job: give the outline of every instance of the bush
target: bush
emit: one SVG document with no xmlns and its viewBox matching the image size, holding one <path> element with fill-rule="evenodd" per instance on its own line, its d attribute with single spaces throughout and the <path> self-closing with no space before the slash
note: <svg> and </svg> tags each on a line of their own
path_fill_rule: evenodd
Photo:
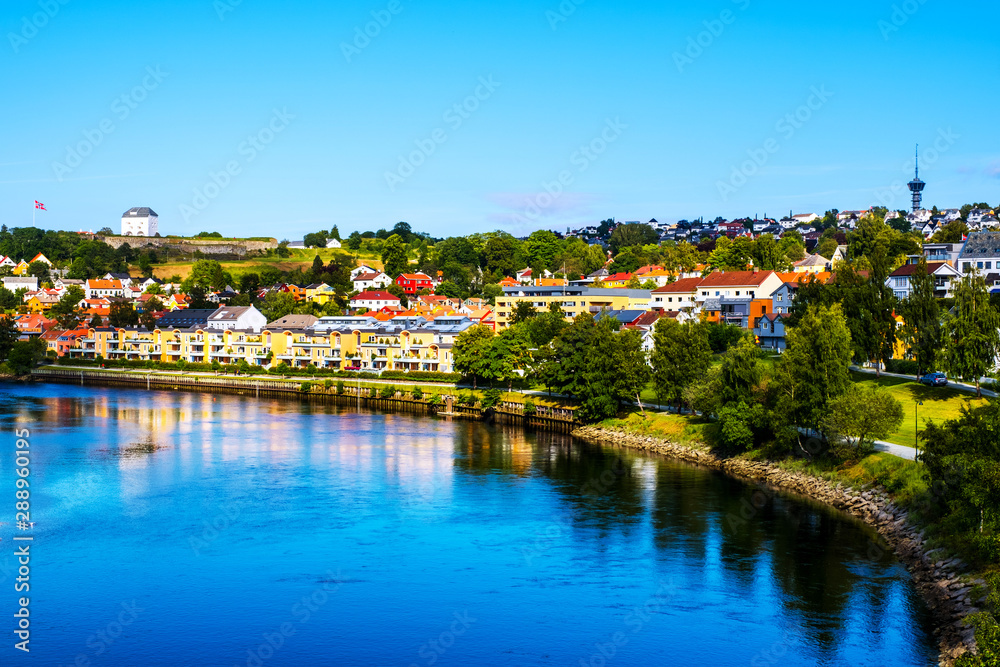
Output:
<svg viewBox="0 0 1000 667">
<path fill-rule="evenodd" d="M 417 400 L 421 400 L 423 397 L 423 393 L 420 387 L 415 387 L 412 391 L 412 395 L 413 399 Z"/>
<path fill-rule="evenodd" d="M 327 391 L 332 388 L 333 384 L 333 380 L 329 379 L 326 379 L 323 384 L 325 390 L 327 390 Z"/>
<path fill-rule="evenodd" d="M 338 380 L 336 384 L 336 390 L 338 395 L 343 395 L 345 392 L 345 384 L 342 380 Z"/>
<path fill-rule="evenodd" d="M 394 398 L 396 394 L 396 390 L 395 386 L 389 385 L 383 387 L 380 391 L 380 397 L 384 399 Z"/>
<path fill-rule="evenodd" d="M 503 391 L 497 388 L 491 388 L 484 393 L 481 403 L 481 406 L 485 409 L 493 408 L 499 404 L 503 396 Z"/>
<path fill-rule="evenodd" d="M 441 405 L 442 401 L 441 397 L 438 393 L 431 396 L 429 401 L 429 405 L 435 407 Z"/>
<path fill-rule="evenodd" d="M 300 386 L 300 392 L 307 393 L 311 392 L 313 385 L 311 382 L 303 382 Z"/>
<path fill-rule="evenodd" d="M 457 401 L 459 405 L 470 406 L 474 406 L 476 402 L 476 398 L 472 392 L 469 392 L 465 394 L 460 394 Z"/>
<path fill-rule="evenodd" d="M 914 376 L 918 375 L 920 370 L 917 362 L 912 360 L 894 360 L 885 361 L 885 368 L 886 372 L 904 375 L 910 375 Z"/>
<path fill-rule="evenodd" d="M 526 400 L 523 406 L 523 414 L 526 416 L 533 416 L 537 413 L 537 409 L 534 403 L 530 400 Z"/>
</svg>

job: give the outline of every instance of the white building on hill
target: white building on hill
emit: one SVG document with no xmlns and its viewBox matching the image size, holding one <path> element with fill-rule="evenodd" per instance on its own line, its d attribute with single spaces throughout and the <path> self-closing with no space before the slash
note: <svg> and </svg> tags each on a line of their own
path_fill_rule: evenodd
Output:
<svg viewBox="0 0 1000 667">
<path fill-rule="evenodd" d="M 121 234 L 124 236 L 135 236 L 150 237 L 155 236 L 158 232 L 158 215 L 151 208 L 145 207 L 137 207 L 131 209 L 123 214 L 121 224 Z"/>
</svg>

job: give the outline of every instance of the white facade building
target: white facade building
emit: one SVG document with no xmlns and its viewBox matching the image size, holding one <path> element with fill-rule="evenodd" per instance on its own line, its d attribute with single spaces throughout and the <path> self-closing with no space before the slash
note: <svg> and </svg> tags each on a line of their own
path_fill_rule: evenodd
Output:
<svg viewBox="0 0 1000 667">
<path fill-rule="evenodd" d="M 150 237 L 155 236 L 158 232 L 158 216 L 151 208 L 145 207 L 137 207 L 131 209 L 123 214 L 121 224 L 121 234 L 124 236 L 135 236 Z"/>
</svg>

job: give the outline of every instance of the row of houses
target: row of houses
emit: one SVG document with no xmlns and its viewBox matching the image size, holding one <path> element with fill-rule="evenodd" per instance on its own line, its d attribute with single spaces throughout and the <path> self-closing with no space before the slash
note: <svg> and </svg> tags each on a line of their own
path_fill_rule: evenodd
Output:
<svg viewBox="0 0 1000 667">
<path fill-rule="evenodd" d="M 42 262 L 52 269 L 53 265 L 42 253 L 38 253 L 35 257 L 30 260 L 23 259 L 16 261 L 11 257 L 0 255 L 0 268 L 6 268 L 10 269 L 11 275 L 20 277 L 27 276 L 30 265 L 36 262 Z"/>
<path fill-rule="evenodd" d="M 383 320 L 371 315 L 317 318 L 311 315 L 290 315 L 269 323 L 255 307 L 223 306 L 215 310 L 182 310 L 164 315 L 153 330 L 138 328 L 92 328 L 62 332 L 55 330 L 44 332 L 57 354 L 71 358 L 171 362 L 237 364 L 241 361 L 257 366 L 276 366 L 283 363 L 294 368 L 307 368 L 312 365 L 322 369 L 376 371 L 383 370 L 453 372 L 452 350 L 456 337 L 477 323 L 465 315 L 443 316 L 429 320 L 421 316 L 397 315 Z"/>
</svg>

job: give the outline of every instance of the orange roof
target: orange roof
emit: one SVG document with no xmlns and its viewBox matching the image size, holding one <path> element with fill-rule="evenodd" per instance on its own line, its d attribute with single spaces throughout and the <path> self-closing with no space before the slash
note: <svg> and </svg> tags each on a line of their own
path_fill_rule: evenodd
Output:
<svg viewBox="0 0 1000 667">
<path fill-rule="evenodd" d="M 88 281 L 88 286 L 90 289 L 109 290 L 119 290 L 123 288 L 120 280 L 108 280 L 92 279 Z"/>
<path fill-rule="evenodd" d="M 814 280 L 825 283 L 831 278 L 833 274 L 828 272 L 818 272 L 814 273 L 800 272 L 789 272 L 787 273 L 777 273 L 778 277 L 784 282 L 797 283 Z"/>
<path fill-rule="evenodd" d="M 507 277 L 498 284 L 502 287 L 519 287 L 521 284 L 512 278 Z"/>
</svg>

